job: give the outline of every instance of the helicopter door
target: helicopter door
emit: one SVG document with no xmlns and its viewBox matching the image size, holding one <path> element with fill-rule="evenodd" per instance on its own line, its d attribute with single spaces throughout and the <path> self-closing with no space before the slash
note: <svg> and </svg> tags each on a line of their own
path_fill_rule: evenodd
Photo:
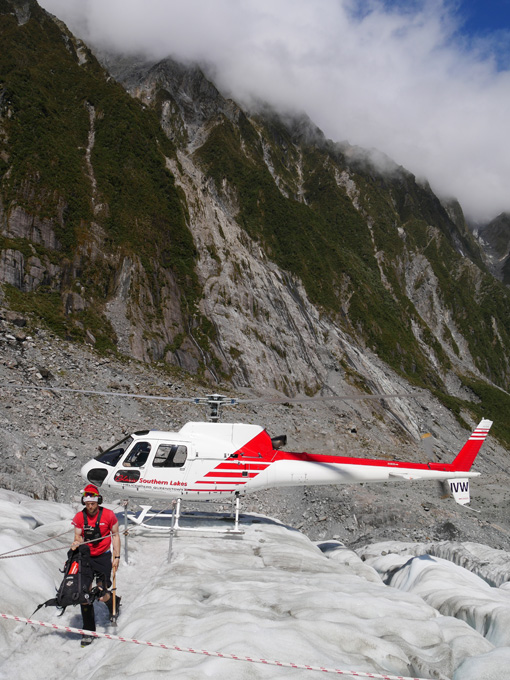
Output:
<svg viewBox="0 0 510 680">
<path fill-rule="evenodd" d="M 152 469 L 151 476 L 154 474 L 159 479 L 163 480 L 173 486 L 186 486 L 185 480 L 187 475 L 188 446 L 181 444 L 167 442 L 163 442 L 158 445 L 153 461 L 150 466 Z"/>
<path fill-rule="evenodd" d="M 142 441 L 134 444 L 134 445 L 121 463 L 121 468 L 116 473 L 114 477 L 114 481 L 122 483 L 137 483 L 145 468 L 147 460 L 151 451 L 151 443 Z"/>
<path fill-rule="evenodd" d="M 137 442 L 133 447 L 121 465 L 128 467 L 143 468 L 146 463 L 151 450 L 151 444 L 148 442 Z"/>
</svg>

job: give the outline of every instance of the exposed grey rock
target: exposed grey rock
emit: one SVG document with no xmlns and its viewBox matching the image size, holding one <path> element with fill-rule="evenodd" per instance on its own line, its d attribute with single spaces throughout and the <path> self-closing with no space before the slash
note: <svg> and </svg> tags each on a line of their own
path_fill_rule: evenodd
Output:
<svg viewBox="0 0 510 680">
<path fill-rule="evenodd" d="M 15 206 L 8 215 L 6 228 L 4 234 L 9 237 L 18 238 L 24 238 L 34 243 L 39 243 L 51 250 L 58 250 L 60 247 L 55 235 L 52 221 L 46 218 L 42 219 L 32 215 L 19 206 Z"/>
<path fill-rule="evenodd" d="M 84 485 L 79 473 L 83 463 L 131 431 L 147 428 L 177 430 L 187 421 L 204 419 L 204 414 L 195 406 L 179 402 L 172 405 L 114 397 L 115 391 L 154 392 L 178 396 L 203 395 L 207 389 L 184 375 L 170 381 L 167 373 L 154 366 L 99 357 L 91 348 L 66 343 L 41 330 L 31 343 L 2 344 L 0 368 L 0 449 L 4 463 L 0 472 L 0 485 L 40 498 L 70 501 Z M 498 547 L 507 545 L 510 534 L 510 496 L 506 475 L 506 452 L 489 437 L 475 466 L 483 475 L 471 483 L 472 504 L 479 514 L 457 506 L 452 499 L 442 500 L 434 484 L 407 483 L 343 486 L 282 488 L 252 494 L 242 499 L 242 510 L 266 513 L 302 530 L 316 541 L 321 536 L 332 536 L 353 546 L 389 539 L 436 543 L 446 540 L 472 541 Z M 423 461 L 423 451 L 409 433 L 417 422 L 432 432 L 445 460 L 451 460 L 469 434 L 460 428 L 450 413 L 425 393 L 420 400 L 399 413 L 406 427 L 397 423 L 393 406 L 358 402 L 279 405 L 272 404 L 242 405 L 224 414 L 224 420 L 260 423 L 272 434 L 285 433 L 289 436 L 287 450 Z M 103 398 L 51 391 L 51 385 L 111 391 L 111 397 Z M 16 383 L 39 385 L 47 381 L 48 390 L 13 390 L 8 383 L 14 379 Z M 17 328 L 6 320 L 0 332 L 0 340 Z M 51 375 L 40 380 L 35 377 L 42 368 Z M 254 395 L 246 389 L 243 396 Z"/>
<path fill-rule="evenodd" d="M 18 23 L 19 25 L 23 25 L 29 21 L 31 13 L 30 8 L 30 4 L 29 0 L 25 2 L 19 2 L 15 5 L 14 9 Z"/>
<path fill-rule="evenodd" d="M 26 317 L 16 311 L 6 310 L 3 314 L 3 318 L 4 318 L 15 326 L 21 327 L 25 327 L 27 323 Z"/>
<path fill-rule="evenodd" d="M 475 231 L 478 241 L 482 246 L 482 251 L 485 256 L 485 260 L 487 265 L 494 275 L 506 284 L 510 284 L 510 215 L 503 213 L 487 224 L 477 227 Z"/>
<path fill-rule="evenodd" d="M 19 289 L 23 289 L 24 275 L 24 258 L 21 252 L 9 248 L 0 252 L 0 281 L 7 283 L 14 286 Z"/>
</svg>

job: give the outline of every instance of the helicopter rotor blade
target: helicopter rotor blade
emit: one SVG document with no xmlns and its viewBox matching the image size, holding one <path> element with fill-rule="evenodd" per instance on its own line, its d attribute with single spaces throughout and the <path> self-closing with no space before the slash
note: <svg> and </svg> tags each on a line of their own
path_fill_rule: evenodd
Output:
<svg viewBox="0 0 510 680">
<path fill-rule="evenodd" d="M 127 393 L 108 391 L 89 390 L 50 386 L 22 385 L 20 384 L 9 383 L 5 384 L 0 384 L 0 388 L 29 389 L 48 391 L 62 392 L 103 396 L 110 397 L 118 397 L 133 398 L 151 400 L 176 401 L 181 401 L 193 403 L 193 398 L 183 397 L 177 397 L 150 395 L 146 395 L 137 393 Z"/>
<path fill-rule="evenodd" d="M 389 394 L 383 393 L 379 394 L 339 395 L 321 395 L 314 397 L 297 397 L 293 398 L 283 397 L 256 398 L 238 399 L 237 402 L 244 403 L 276 404 L 279 403 L 285 404 L 290 403 L 312 403 L 318 401 L 368 400 L 379 400 L 400 398 L 411 399 L 417 395 L 401 393 Z"/>
<path fill-rule="evenodd" d="M 280 397 L 232 398 L 216 394 L 199 397 L 180 397 L 153 395 L 148 395 L 137 393 L 130 393 L 50 386 L 27 385 L 12 383 L 0 383 L 0 388 L 29 389 L 95 395 L 109 397 L 118 397 L 168 401 L 180 401 L 192 403 L 203 403 L 207 400 L 220 402 L 224 405 L 236 405 L 242 403 L 276 404 L 299 403 L 311 403 L 319 401 L 366 400 L 379 400 L 401 398 L 412 399 L 415 395 L 402 393 L 386 394 L 330 395 L 321 395 L 314 397 Z"/>
<path fill-rule="evenodd" d="M 24 385 L 13 383 L 0 384 L 0 388 L 4 388 L 41 390 L 77 394 L 159 401 L 174 402 L 183 402 L 205 406 L 209 409 L 208 418 L 213 422 L 219 422 L 221 418 L 221 411 L 224 406 L 236 406 L 240 404 L 273 404 L 306 403 L 311 404 L 321 401 L 379 400 L 382 402 L 386 399 L 411 398 L 416 395 L 406 394 L 379 394 L 337 395 L 328 395 L 313 397 L 297 397 L 291 398 L 287 397 L 249 398 L 232 398 L 219 394 L 210 394 L 203 397 L 182 397 L 151 395 L 142 394 L 61 387 L 32 385 Z"/>
</svg>

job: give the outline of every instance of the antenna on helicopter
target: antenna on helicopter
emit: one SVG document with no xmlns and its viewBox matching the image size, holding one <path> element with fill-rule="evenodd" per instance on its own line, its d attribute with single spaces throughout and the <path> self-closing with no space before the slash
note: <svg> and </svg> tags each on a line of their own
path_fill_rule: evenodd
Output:
<svg viewBox="0 0 510 680">
<path fill-rule="evenodd" d="M 224 405 L 239 405 L 239 400 L 232 398 L 228 398 L 219 394 L 211 394 L 204 397 L 193 398 L 192 401 L 197 404 L 206 405 L 206 415 L 211 422 L 219 422 L 221 418 L 221 410 Z"/>
</svg>

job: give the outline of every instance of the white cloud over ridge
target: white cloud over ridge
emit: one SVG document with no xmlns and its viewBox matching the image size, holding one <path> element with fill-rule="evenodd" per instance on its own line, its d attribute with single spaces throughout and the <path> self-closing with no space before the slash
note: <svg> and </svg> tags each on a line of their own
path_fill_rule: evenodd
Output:
<svg viewBox="0 0 510 680">
<path fill-rule="evenodd" d="M 488 38 L 475 41 L 463 35 L 459 8 L 445 0 L 419 0 L 399 5 L 375 0 L 134 0 L 41 0 L 41 5 L 64 20 L 75 33 L 87 41 L 127 52 L 143 52 L 158 59 L 167 56 L 210 63 L 216 72 L 216 83 L 224 93 L 244 102 L 257 97 L 281 108 L 305 111 L 330 139 L 380 150 L 421 178 L 427 178 L 438 196 L 458 198 L 469 217 L 482 222 L 510 209 L 510 155 L 509 151 L 510 69 L 502 69 L 495 51 L 501 43 L 501 31 L 491 44 Z"/>
</svg>

